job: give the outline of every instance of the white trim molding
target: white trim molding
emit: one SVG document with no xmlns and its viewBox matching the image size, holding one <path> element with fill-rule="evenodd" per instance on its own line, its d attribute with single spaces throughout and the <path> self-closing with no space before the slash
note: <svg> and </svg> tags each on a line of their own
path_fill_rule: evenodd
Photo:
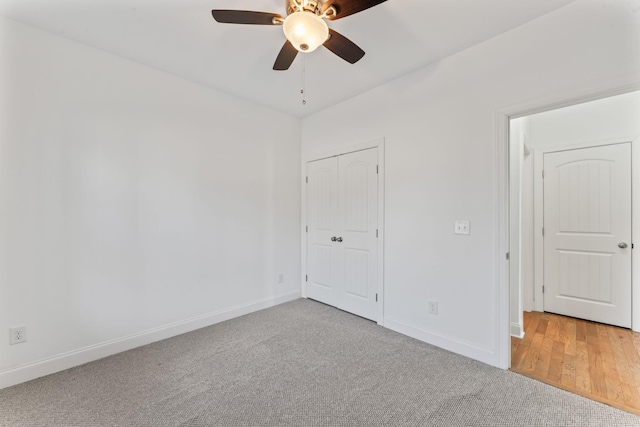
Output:
<svg viewBox="0 0 640 427">
<path fill-rule="evenodd" d="M 300 298 L 300 292 L 293 292 L 274 296 L 195 317 L 138 333 L 75 350 L 42 360 L 0 372 L 0 389 L 8 387 L 77 366 L 119 353 L 205 327 Z"/>
<path fill-rule="evenodd" d="M 389 329 L 446 350 L 471 358 L 493 366 L 495 356 L 494 352 L 489 349 L 443 334 L 433 332 L 390 316 L 385 317 L 385 327 Z"/>
<path fill-rule="evenodd" d="M 509 248 L 509 125 L 510 116 L 506 113 L 496 112 L 496 121 L 495 158 L 496 164 L 494 177 L 495 193 L 495 226 L 496 234 L 494 242 L 496 264 L 494 272 L 495 276 L 494 294 L 496 295 L 496 319 L 494 337 L 494 359 L 491 364 L 502 369 L 510 368 L 511 347 L 510 342 L 510 313 L 509 262 L 507 255 Z"/>
<path fill-rule="evenodd" d="M 518 323 L 514 322 L 510 322 L 510 332 L 511 336 L 522 339 L 523 337 L 524 339 L 524 330 L 522 326 Z"/>
</svg>

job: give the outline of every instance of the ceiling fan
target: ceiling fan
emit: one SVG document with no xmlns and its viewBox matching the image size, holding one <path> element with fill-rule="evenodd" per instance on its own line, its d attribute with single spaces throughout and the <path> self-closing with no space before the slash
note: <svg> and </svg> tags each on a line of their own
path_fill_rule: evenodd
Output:
<svg viewBox="0 0 640 427">
<path fill-rule="evenodd" d="M 358 62 L 366 53 L 353 42 L 336 31 L 329 28 L 325 20 L 336 20 L 362 11 L 387 1 L 382 0 L 286 0 L 287 8 L 287 18 L 275 13 L 238 10 L 212 10 L 212 14 L 215 20 L 222 23 L 282 26 L 286 40 L 273 66 L 273 70 L 287 70 L 293 62 L 299 52 L 311 52 L 321 45 L 351 64 Z"/>
</svg>

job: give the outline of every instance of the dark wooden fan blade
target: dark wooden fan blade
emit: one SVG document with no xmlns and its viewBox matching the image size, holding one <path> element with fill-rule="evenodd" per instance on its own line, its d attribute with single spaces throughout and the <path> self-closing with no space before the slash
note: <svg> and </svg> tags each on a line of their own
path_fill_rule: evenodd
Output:
<svg viewBox="0 0 640 427">
<path fill-rule="evenodd" d="M 387 0 L 327 0 L 323 5 L 322 12 L 324 13 L 329 7 L 333 6 L 336 10 L 336 14 L 333 16 L 328 16 L 327 19 L 332 20 L 340 19 L 345 17 L 362 11 L 377 5 L 386 1 Z"/>
<path fill-rule="evenodd" d="M 339 33 L 329 28 L 330 35 L 327 41 L 325 41 L 324 46 L 332 52 L 346 61 L 353 64 L 360 60 L 365 54 L 363 50 L 350 40 Z"/>
<path fill-rule="evenodd" d="M 273 70 L 278 70 L 280 71 L 289 69 L 290 65 L 292 64 L 297 55 L 298 51 L 287 39 L 284 44 L 273 66 Z"/>
<path fill-rule="evenodd" d="M 281 25 L 284 19 L 281 15 L 273 13 L 238 10 L 212 10 L 212 14 L 215 20 L 222 23 L 242 24 L 265 25 Z"/>
</svg>

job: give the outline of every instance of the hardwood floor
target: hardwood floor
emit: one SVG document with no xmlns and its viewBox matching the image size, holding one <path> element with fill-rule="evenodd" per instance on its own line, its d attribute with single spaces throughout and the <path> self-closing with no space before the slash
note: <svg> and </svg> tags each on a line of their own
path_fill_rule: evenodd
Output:
<svg viewBox="0 0 640 427">
<path fill-rule="evenodd" d="M 626 329 L 548 313 L 532 312 L 524 312 L 525 337 L 521 339 L 512 337 L 511 344 L 512 357 L 511 370 L 546 383 L 607 404 L 640 416 L 640 334 Z"/>
</svg>

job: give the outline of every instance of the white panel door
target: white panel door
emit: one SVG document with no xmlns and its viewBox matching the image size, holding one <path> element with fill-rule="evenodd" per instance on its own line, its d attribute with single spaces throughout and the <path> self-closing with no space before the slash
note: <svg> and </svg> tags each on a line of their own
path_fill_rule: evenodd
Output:
<svg viewBox="0 0 640 427">
<path fill-rule="evenodd" d="M 338 189 L 337 176 L 337 157 L 307 163 L 307 225 L 308 229 L 307 242 L 307 297 L 335 306 L 338 304 L 338 292 L 336 288 L 337 276 L 334 249 L 335 243 L 331 239 L 336 236 L 337 220 L 337 193 Z"/>
<path fill-rule="evenodd" d="M 631 145 L 626 143 L 544 154 L 544 311 L 630 328 L 631 321 Z"/>
<path fill-rule="evenodd" d="M 377 243 L 378 209 L 377 149 L 369 149 L 308 163 L 307 211 L 308 215 L 307 263 L 307 297 L 317 300 L 372 320 L 377 320 L 378 264 L 378 247 Z"/>
<path fill-rule="evenodd" d="M 343 242 L 338 242 L 335 248 L 339 272 L 338 282 L 338 307 L 344 310 L 372 320 L 377 319 L 376 295 L 378 286 L 377 273 L 378 248 L 377 243 L 378 212 L 377 185 L 377 149 L 371 149 L 338 156 L 338 206 L 337 233 Z"/>
</svg>

